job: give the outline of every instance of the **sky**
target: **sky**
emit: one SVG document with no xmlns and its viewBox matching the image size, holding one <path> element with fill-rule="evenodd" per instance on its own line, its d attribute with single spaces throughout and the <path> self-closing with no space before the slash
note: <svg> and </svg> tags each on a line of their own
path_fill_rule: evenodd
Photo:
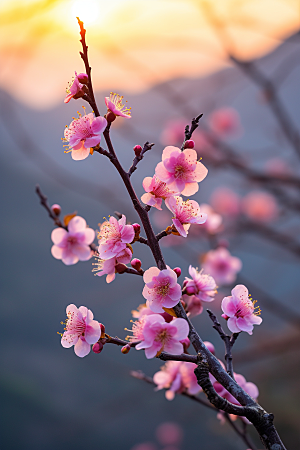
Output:
<svg viewBox="0 0 300 450">
<path fill-rule="evenodd" d="M 108 2 L 103 0 L 0 0 L 0 87 L 17 99 L 33 108 L 42 109 L 52 108 L 64 98 L 65 90 L 75 71 L 83 72 L 83 65 L 79 56 L 80 45 L 76 16 L 80 17 L 86 25 L 94 88 L 98 90 L 116 91 L 122 93 L 139 93 L 157 83 L 178 77 L 196 78 L 208 74 L 229 64 L 220 37 L 211 22 L 211 17 L 223 27 L 230 38 L 232 53 L 243 59 L 259 57 L 271 51 L 285 39 L 300 28 L 299 0 L 112 0 Z"/>
</svg>

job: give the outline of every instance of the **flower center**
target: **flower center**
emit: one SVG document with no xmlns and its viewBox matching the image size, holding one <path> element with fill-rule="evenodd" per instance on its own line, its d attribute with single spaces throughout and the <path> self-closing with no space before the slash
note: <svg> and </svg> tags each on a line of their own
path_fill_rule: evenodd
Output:
<svg viewBox="0 0 300 450">
<path fill-rule="evenodd" d="M 163 283 L 165 284 L 161 284 L 156 287 L 156 293 L 162 297 L 166 297 L 169 293 L 170 289 L 170 283 L 168 282 Z"/>
<path fill-rule="evenodd" d="M 175 174 L 175 178 L 181 179 L 184 178 L 185 174 L 185 170 L 183 166 L 179 165 L 177 167 L 176 165 L 174 176 Z"/>
</svg>

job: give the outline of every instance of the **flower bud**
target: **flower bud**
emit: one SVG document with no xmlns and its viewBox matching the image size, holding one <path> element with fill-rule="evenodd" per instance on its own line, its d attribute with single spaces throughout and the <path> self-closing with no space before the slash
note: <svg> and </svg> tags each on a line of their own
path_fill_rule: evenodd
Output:
<svg viewBox="0 0 300 450">
<path fill-rule="evenodd" d="M 167 323 L 168 323 L 172 322 L 173 318 L 174 317 L 170 314 L 166 312 L 162 313 L 159 314 L 164 318 Z"/>
<path fill-rule="evenodd" d="M 83 84 L 87 84 L 88 82 L 88 75 L 84 73 L 80 73 L 77 77 L 79 82 Z"/>
<path fill-rule="evenodd" d="M 108 123 L 109 123 L 113 122 L 116 118 L 116 116 L 113 112 L 109 110 L 105 116 L 106 119 Z"/>
<path fill-rule="evenodd" d="M 142 151 L 142 147 L 140 145 L 136 145 L 133 150 L 134 150 L 135 155 L 138 157 L 140 156 Z"/>
<path fill-rule="evenodd" d="M 142 264 L 140 260 L 136 258 L 134 258 L 133 260 L 132 258 L 131 264 L 132 268 L 133 268 L 138 271 L 140 271 L 141 267 Z"/>
<path fill-rule="evenodd" d="M 189 280 L 184 280 L 183 284 L 183 288 L 187 285 L 188 281 Z"/>
<path fill-rule="evenodd" d="M 130 353 L 129 352 L 131 348 L 130 344 L 126 344 L 126 345 L 122 347 L 121 352 L 124 354 Z"/>
<path fill-rule="evenodd" d="M 204 343 L 205 345 L 212 354 L 215 354 L 215 348 L 213 344 L 208 341 L 204 341 Z"/>
<path fill-rule="evenodd" d="M 188 349 L 190 345 L 190 341 L 188 337 L 186 338 L 185 339 L 180 341 L 183 345 L 184 349 L 184 352 L 187 352 L 187 348 Z"/>
<path fill-rule="evenodd" d="M 135 233 L 139 233 L 141 228 L 139 224 L 137 223 L 136 223 L 132 224 L 132 225 L 134 229 Z"/>
<path fill-rule="evenodd" d="M 127 266 L 126 265 L 122 263 L 118 263 L 115 267 L 115 269 L 116 273 L 121 274 L 125 273 L 127 269 Z"/>
<path fill-rule="evenodd" d="M 229 315 L 228 317 L 225 313 L 221 315 L 225 320 L 228 320 L 229 319 Z"/>
<path fill-rule="evenodd" d="M 181 272 L 181 268 L 177 267 L 176 266 L 173 270 L 176 274 L 178 279 L 179 276 L 180 278 Z"/>
<path fill-rule="evenodd" d="M 186 142 L 185 140 L 184 149 L 193 149 L 195 146 L 195 142 L 192 140 L 187 140 Z"/>
<path fill-rule="evenodd" d="M 61 209 L 60 205 L 56 204 L 53 204 L 51 207 L 52 212 L 57 216 L 59 216 L 61 211 Z"/>
<path fill-rule="evenodd" d="M 186 292 L 188 295 L 192 295 L 195 294 L 195 287 L 193 286 L 187 286 L 186 288 Z"/>
<path fill-rule="evenodd" d="M 99 323 L 101 332 L 101 336 L 99 337 L 104 338 L 105 336 L 105 326 L 101 323 Z"/>
<path fill-rule="evenodd" d="M 92 348 L 93 352 L 97 354 L 101 353 L 101 352 L 103 349 L 103 344 L 100 342 L 96 342 L 93 346 Z"/>
</svg>

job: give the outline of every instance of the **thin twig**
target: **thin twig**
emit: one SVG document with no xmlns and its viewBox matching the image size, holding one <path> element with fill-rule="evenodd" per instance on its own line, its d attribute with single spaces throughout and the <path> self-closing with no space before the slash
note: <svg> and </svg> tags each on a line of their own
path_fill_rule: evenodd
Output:
<svg viewBox="0 0 300 450">
<path fill-rule="evenodd" d="M 135 156 L 135 157 L 132 164 L 128 172 L 128 176 L 131 177 L 132 173 L 137 169 L 137 164 L 143 159 L 144 155 L 147 151 L 151 150 L 152 148 L 155 144 L 153 143 L 150 144 L 148 141 L 144 144 L 144 146 L 140 154 L 141 155 Z"/>
</svg>

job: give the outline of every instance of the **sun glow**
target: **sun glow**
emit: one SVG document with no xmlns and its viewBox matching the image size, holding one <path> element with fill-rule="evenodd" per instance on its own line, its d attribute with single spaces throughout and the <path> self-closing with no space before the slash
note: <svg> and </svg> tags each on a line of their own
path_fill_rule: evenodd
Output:
<svg viewBox="0 0 300 450">
<path fill-rule="evenodd" d="M 74 17 L 78 17 L 83 21 L 85 25 L 90 25 L 97 21 L 99 17 L 99 4 L 100 3 L 95 0 L 75 0 L 72 5 L 72 14 Z"/>
</svg>

